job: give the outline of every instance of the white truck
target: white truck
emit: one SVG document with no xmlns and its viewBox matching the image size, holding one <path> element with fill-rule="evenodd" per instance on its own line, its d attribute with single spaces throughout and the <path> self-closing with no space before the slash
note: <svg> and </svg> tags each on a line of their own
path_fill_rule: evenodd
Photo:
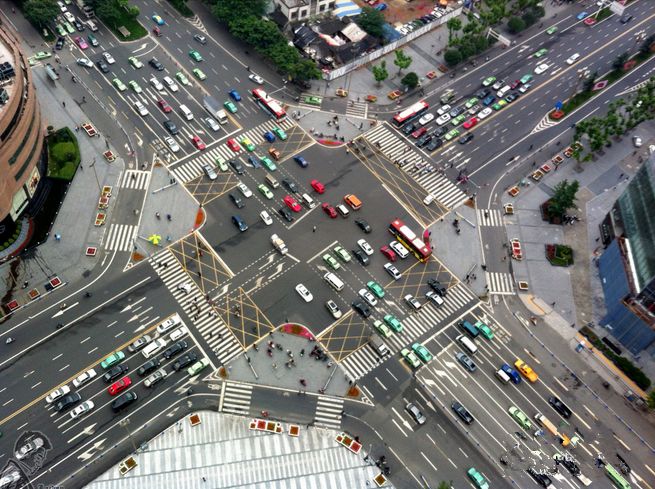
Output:
<svg viewBox="0 0 655 489">
<path fill-rule="evenodd" d="M 271 237 L 271 242 L 276 249 L 283 255 L 285 255 L 288 253 L 288 249 L 285 243 L 277 234 L 273 234 Z"/>
<path fill-rule="evenodd" d="M 226 124 L 228 121 L 227 114 L 218 100 L 213 97 L 209 96 L 205 96 L 203 99 L 203 105 L 206 110 L 212 115 L 212 117 L 216 118 L 221 125 Z"/>
</svg>

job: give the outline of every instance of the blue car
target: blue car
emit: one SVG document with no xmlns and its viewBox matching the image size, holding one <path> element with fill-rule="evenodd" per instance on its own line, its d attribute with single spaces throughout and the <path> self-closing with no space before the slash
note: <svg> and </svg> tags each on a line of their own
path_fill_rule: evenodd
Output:
<svg viewBox="0 0 655 489">
<path fill-rule="evenodd" d="M 577 20 L 581 20 L 585 19 L 588 15 L 588 13 L 586 12 L 582 12 L 576 16 Z"/>
<path fill-rule="evenodd" d="M 305 160 L 303 156 L 299 155 L 297 156 L 295 156 L 294 159 L 301 167 L 305 168 L 308 166 L 308 162 Z"/>
<path fill-rule="evenodd" d="M 378 11 L 382 11 L 387 9 L 387 5 L 384 3 L 380 3 L 373 8 Z"/>
<path fill-rule="evenodd" d="M 482 102 L 484 106 L 488 106 L 492 104 L 494 102 L 495 98 L 494 96 L 487 96 Z"/>
<path fill-rule="evenodd" d="M 165 21 L 158 15 L 156 13 L 152 15 L 152 19 L 156 24 L 160 26 L 165 25 Z"/>
<path fill-rule="evenodd" d="M 232 99 L 238 102 L 239 101 L 241 101 L 241 97 L 239 93 L 234 89 L 233 89 L 229 91 L 229 94 Z"/>
<path fill-rule="evenodd" d="M 275 141 L 275 137 L 273 133 L 270 131 L 266 131 L 263 135 L 264 138 L 270 143 L 274 142 Z"/>
<path fill-rule="evenodd" d="M 248 158 L 249 163 L 252 164 L 253 168 L 261 168 L 262 165 L 261 164 L 258 157 L 257 157 L 253 155 L 249 155 Z"/>
<path fill-rule="evenodd" d="M 518 385 L 521 381 L 521 378 L 516 370 L 515 370 L 507 364 L 503 364 L 501 367 L 502 372 L 503 371 L 509 376 L 513 383 Z"/>
</svg>

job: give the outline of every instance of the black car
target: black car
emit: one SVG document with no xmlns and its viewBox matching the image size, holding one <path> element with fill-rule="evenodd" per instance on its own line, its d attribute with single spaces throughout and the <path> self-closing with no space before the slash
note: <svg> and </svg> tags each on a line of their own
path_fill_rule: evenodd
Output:
<svg viewBox="0 0 655 489">
<path fill-rule="evenodd" d="M 517 94 L 513 92 L 506 96 L 505 100 L 509 103 L 510 103 L 517 99 L 520 96 Z"/>
<path fill-rule="evenodd" d="M 487 97 L 491 93 L 489 89 L 485 88 L 480 90 L 475 94 L 477 98 L 481 100 Z"/>
<path fill-rule="evenodd" d="M 371 226 L 369 224 L 366 220 L 360 218 L 355 220 L 355 224 L 365 233 L 367 234 L 371 232 L 372 230 Z"/>
<path fill-rule="evenodd" d="M 108 66 L 103 60 L 100 60 L 96 62 L 96 64 L 100 70 L 101 71 L 104 73 L 109 73 L 110 70 Z"/>
<path fill-rule="evenodd" d="M 446 134 L 449 130 L 448 126 L 446 125 L 436 128 L 432 134 L 433 135 L 439 137 L 440 137 Z"/>
<path fill-rule="evenodd" d="M 164 120 L 163 125 L 168 132 L 172 135 L 175 135 L 179 133 L 179 130 L 174 122 L 170 120 Z"/>
<path fill-rule="evenodd" d="M 437 293 L 444 298 L 447 294 L 447 288 L 441 284 L 438 280 L 431 278 L 427 281 L 428 286 L 430 287 Z"/>
<path fill-rule="evenodd" d="M 431 151 L 433 151 L 443 145 L 443 141 L 441 138 L 437 137 L 433 137 L 429 143 L 426 147 L 426 150 Z"/>
<path fill-rule="evenodd" d="M 244 232 L 248 229 L 248 225 L 246 223 L 241 217 L 237 215 L 232 215 L 232 220 L 233 224 L 237 227 L 240 232 Z"/>
<path fill-rule="evenodd" d="M 579 465 L 567 455 L 565 459 L 565 457 L 555 453 L 554 459 L 556 464 L 561 464 L 574 476 L 579 475 L 580 471 Z"/>
<path fill-rule="evenodd" d="M 165 359 L 169 359 L 180 353 L 189 346 L 185 340 L 177 342 L 163 352 L 163 356 Z"/>
<path fill-rule="evenodd" d="M 73 24 L 74 24 L 75 28 L 80 32 L 84 31 L 85 29 L 84 25 L 76 19 Z"/>
<path fill-rule="evenodd" d="M 287 207 L 283 207 L 279 209 L 280 216 L 281 215 L 287 222 L 291 222 L 295 219 L 294 218 L 291 211 Z"/>
<path fill-rule="evenodd" d="M 425 134 L 416 141 L 416 146 L 420 148 L 426 146 L 431 140 L 433 136 L 429 134 Z"/>
<path fill-rule="evenodd" d="M 472 424 L 474 422 L 474 418 L 472 416 L 462 404 L 457 401 L 453 401 L 451 404 L 451 407 L 456 414 L 462 419 L 462 421 L 468 425 Z"/>
<path fill-rule="evenodd" d="M 55 407 L 56 411 L 60 412 L 68 409 L 72 407 L 76 404 L 81 401 L 81 396 L 77 393 L 70 393 L 62 398 L 56 403 Z"/>
<path fill-rule="evenodd" d="M 621 18 L 620 21 L 622 24 L 626 24 L 632 20 L 633 16 L 633 15 L 625 13 Z"/>
<path fill-rule="evenodd" d="M 289 179 L 285 178 L 283 178 L 281 184 L 291 192 L 294 193 L 298 193 L 298 188 L 296 184 L 296 183 Z"/>
<path fill-rule="evenodd" d="M 63 49 L 65 42 L 65 38 L 63 37 L 58 37 L 55 47 L 56 50 L 60 50 Z"/>
<path fill-rule="evenodd" d="M 163 71 L 164 69 L 164 65 L 155 58 L 153 58 L 149 60 L 149 64 L 158 71 Z"/>
<path fill-rule="evenodd" d="M 563 417 L 567 419 L 571 417 L 572 413 L 570 409 L 557 397 L 549 397 L 548 401 L 551 406 Z"/>
<path fill-rule="evenodd" d="M 458 140 L 461 145 L 465 144 L 469 142 L 474 138 L 474 134 L 472 133 L 467 133 Z"/>
<path fill-rule="evenodd" d="M 356 250 L 352 250 L 352 252 L 356 259 L 361 265 L 366 266 L 370 263 L 369 257 L 362 251 L 362 250 L 358 249 Z"/>
<path fill-rule="evenodd" d="M 404 126 L 402 130 L 405 135 L 409 135 L 410 134 L 416 129 L 416 125 L 414 124 L 408 124 Z"/>
<path fill-rule="evenodd" d="M 160 360 L 155 358 L 154 358 L 143 364 L 137 371 L 138 375 L 143 376 L 156 369 L 160 366 Z"/>
<path fill-rule="evenodd" d="M 173 365 L 173 370 L 178 371 L 189 365 L 197 360 L 197 353 L 191 352 L 179 358 Z"/>
<path fill-rule="evenodd" d="M 552 483 L 551 479 L 545 474 L 540 473 L 531 467 L 526 470 L 526 471 L 538 484 L 545 488 L 549 487 Z"/>
<path fill-rule="evenodd" d="M 239 209 L 244 207 L 245 205 L 240 197 L 234 193 L 229 193 L 229 198 L 234 204 Z"/>
<path fill-rule="evenodd" d="M 134 391 L 130 391 L 123 394 L 117 398 L 111 403 L 111 407 L 114 412 L 117 412 L 127 407 L 135 401 L 137 400 L 137 395 Z"/>
<path fill-rule="evenodd" d="M 237 160 L 230 160 L 229 163 L 230 165 L 234 170 L 237 174 L 242 175 L 244 174 L 244 168 L 242 164 Z"/>
<path fill-rule="evenodd" d="M 461 107 L 454 107 L 449 113 L 452 119 L 453 118 L 457 117 L 465 111 L 465 109 Z"/>
<path fill-rule="evenodd" d="M 108 383 L 127 372 L 129 370 L 129 366 L 125 364 L 121 364 L 116 366 L 115 366 L 110 369 L 103 375 L 103 379 L 105 383 Z"/>
<path fill-rule="evenodd" d="M 365 318 L 369 318 L 372 313 L 372 311 L 370 307 L 364 301 L 360 300 L 357 300 L 352 303 L 352 307 L 362 316 Z"/>
</svg>

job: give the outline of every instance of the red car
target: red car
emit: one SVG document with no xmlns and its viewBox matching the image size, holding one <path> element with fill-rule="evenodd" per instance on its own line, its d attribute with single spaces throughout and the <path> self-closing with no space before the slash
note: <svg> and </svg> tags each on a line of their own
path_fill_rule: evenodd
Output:
<svg viewBox="0 0 655 489">
<path fill-rule="evenodd" d="M 510 84 L 510 88 L 512 89 L 516 89 L 521 84 L 520 80 L 516 80 Z"/>
<path fill-rule="evenodd" d="M 323 202 L 322 207 L 324 211 L 329 217 L 333 219 L 337 217 L 337 213 L 335 208 L 329 204 L 328 203 L 324 203 Z"/>
<path fill-rule="evenodd" d="M 113 396 L 116 395 L 129 387 L 132 383 L 130 376 L 126 376 L 121 379 L 113 384 L 108 388 L 108 393 Z"/>
<path fill-rule="evenodd" d="M 476 117 L 472 117 L 472 118 L 464 123 L 463 126 L 464 129 L 469 129 L 473 127 L 478 123 L 478 119 Z"/>
<path fill-rule="evenodd" d="M 380 248 L 380 250 L 384 256 L 388 258 L 391 262 L 395 262 L 397 259 L 397 255 L 389 246 L 385 245 Z"/>
<path fill-rule="evenodd" d="M 319 181 L 315 179 L 310 182 L 311 187 L 319 194 L 323 194 L 325 190 L 325 186 Z"/>
<path fill-rule="evenodd" d="M 238 153 L 242 150 L 240 146 L 234 138 L 229 138 L 226 143 L 231 150 L 236 153 Z"/>
<path fill-rule="evenodd" d="M 194 145 L 198 150 L 204 150 L 206 147 L 205 143 L 201 140 L 199 136 L 196 135 L 192 137 L 192 142 Z"/>
<path fill-rule="evenodd" d="M 74 38 L 74 40 L 79 47 L 83 50 L 87 49 L 89 47 L 87 43 L 81 36 L 78 36 Z"/>
<path fill-rule="evenodd" d="M 422 127 L 418 129 L 411 133 L 411 136 L 416 139 L 420 137 L 426 133 L 427 132 L 427 128 L 426 127 Z"/>
<path fill-rule="evenodd" d="M 299 203 L 291 196 L 290 195 L 286 195 L 283 199 L 284 203 L 293 211 L 296 212 L 300 212 L 302 208 L 301 207 Z"/>
<path fill-rule="evenodd" d="M 164 113 L 168 113 L 172 111 L 172 108 L 165 100 L 161 99 L 156 102 Z"/>
</svg>

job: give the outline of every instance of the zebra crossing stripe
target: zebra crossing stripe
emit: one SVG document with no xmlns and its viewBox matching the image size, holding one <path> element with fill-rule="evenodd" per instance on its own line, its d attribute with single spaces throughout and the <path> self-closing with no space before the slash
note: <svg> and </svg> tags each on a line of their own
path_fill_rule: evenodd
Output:
<svg viewBox="0 0 655 489">
<path fill-rule="evenodd" d="M 150 173 L 145 171 L 135 170 L 128 170 L 123 174 L 120 182 L 119 187 L 131 189 L 147 189 L 150 179 Z"/>
<path fill-rule="evenodd" d="M 367 117 L 368 109 L 368 105 L 366 102 L 354 101 L 349 101 L 346 110 L 346 115 L 351 116 L 365 118 Z"/>
<path fill-rule="evenodd" d="M 356 380 L 367 374 L 383 362 L 383 358 L 380 357 L 369 344 L 365 344 L 365 345 L 346 357 L 345 359 L 340 362 L 341 367 L 342 367 L 352 380 Z"/>
<path fill-rule="evenodd" d="M 480 226 L 495 227 L 502 227 L 503 223 L 502 214 L 500 210 L 496 209 L 480 209 L 476 209 L 478 223 Z"/>
<path fill-rule="evenodd" d="M 498 272 L 485 272 L 485 276 L 488 286 L 489 293 L 501 295 L 510 295 L 514 294 L 514 284 L 512 275 L 508 273 Z"/>
<path fill-rule="evenodd" d="M 314 422 L 315 425 L 322 426 L 329 428 L 340 429 L 344 400 L 342 399 L 323 396 L 319 396 L 318 398 Z"/>
<path fill-rule="evenodd" d="M 131 251 L 133 246 L 134 240 L 137 236 L 138 228 L 136 225 L 119 224 L 111 224 L 108 231 L 105 242 L 105 249 L 108 250 L 127 251 Z"/>
<path fill-rule="evenodd" d="M 221 400 L 221 411 L 230 413 L 243 415 L 249 413 L 252 397 L 253 387 L 249 385 L 226 382 Z"/>
</svg>

